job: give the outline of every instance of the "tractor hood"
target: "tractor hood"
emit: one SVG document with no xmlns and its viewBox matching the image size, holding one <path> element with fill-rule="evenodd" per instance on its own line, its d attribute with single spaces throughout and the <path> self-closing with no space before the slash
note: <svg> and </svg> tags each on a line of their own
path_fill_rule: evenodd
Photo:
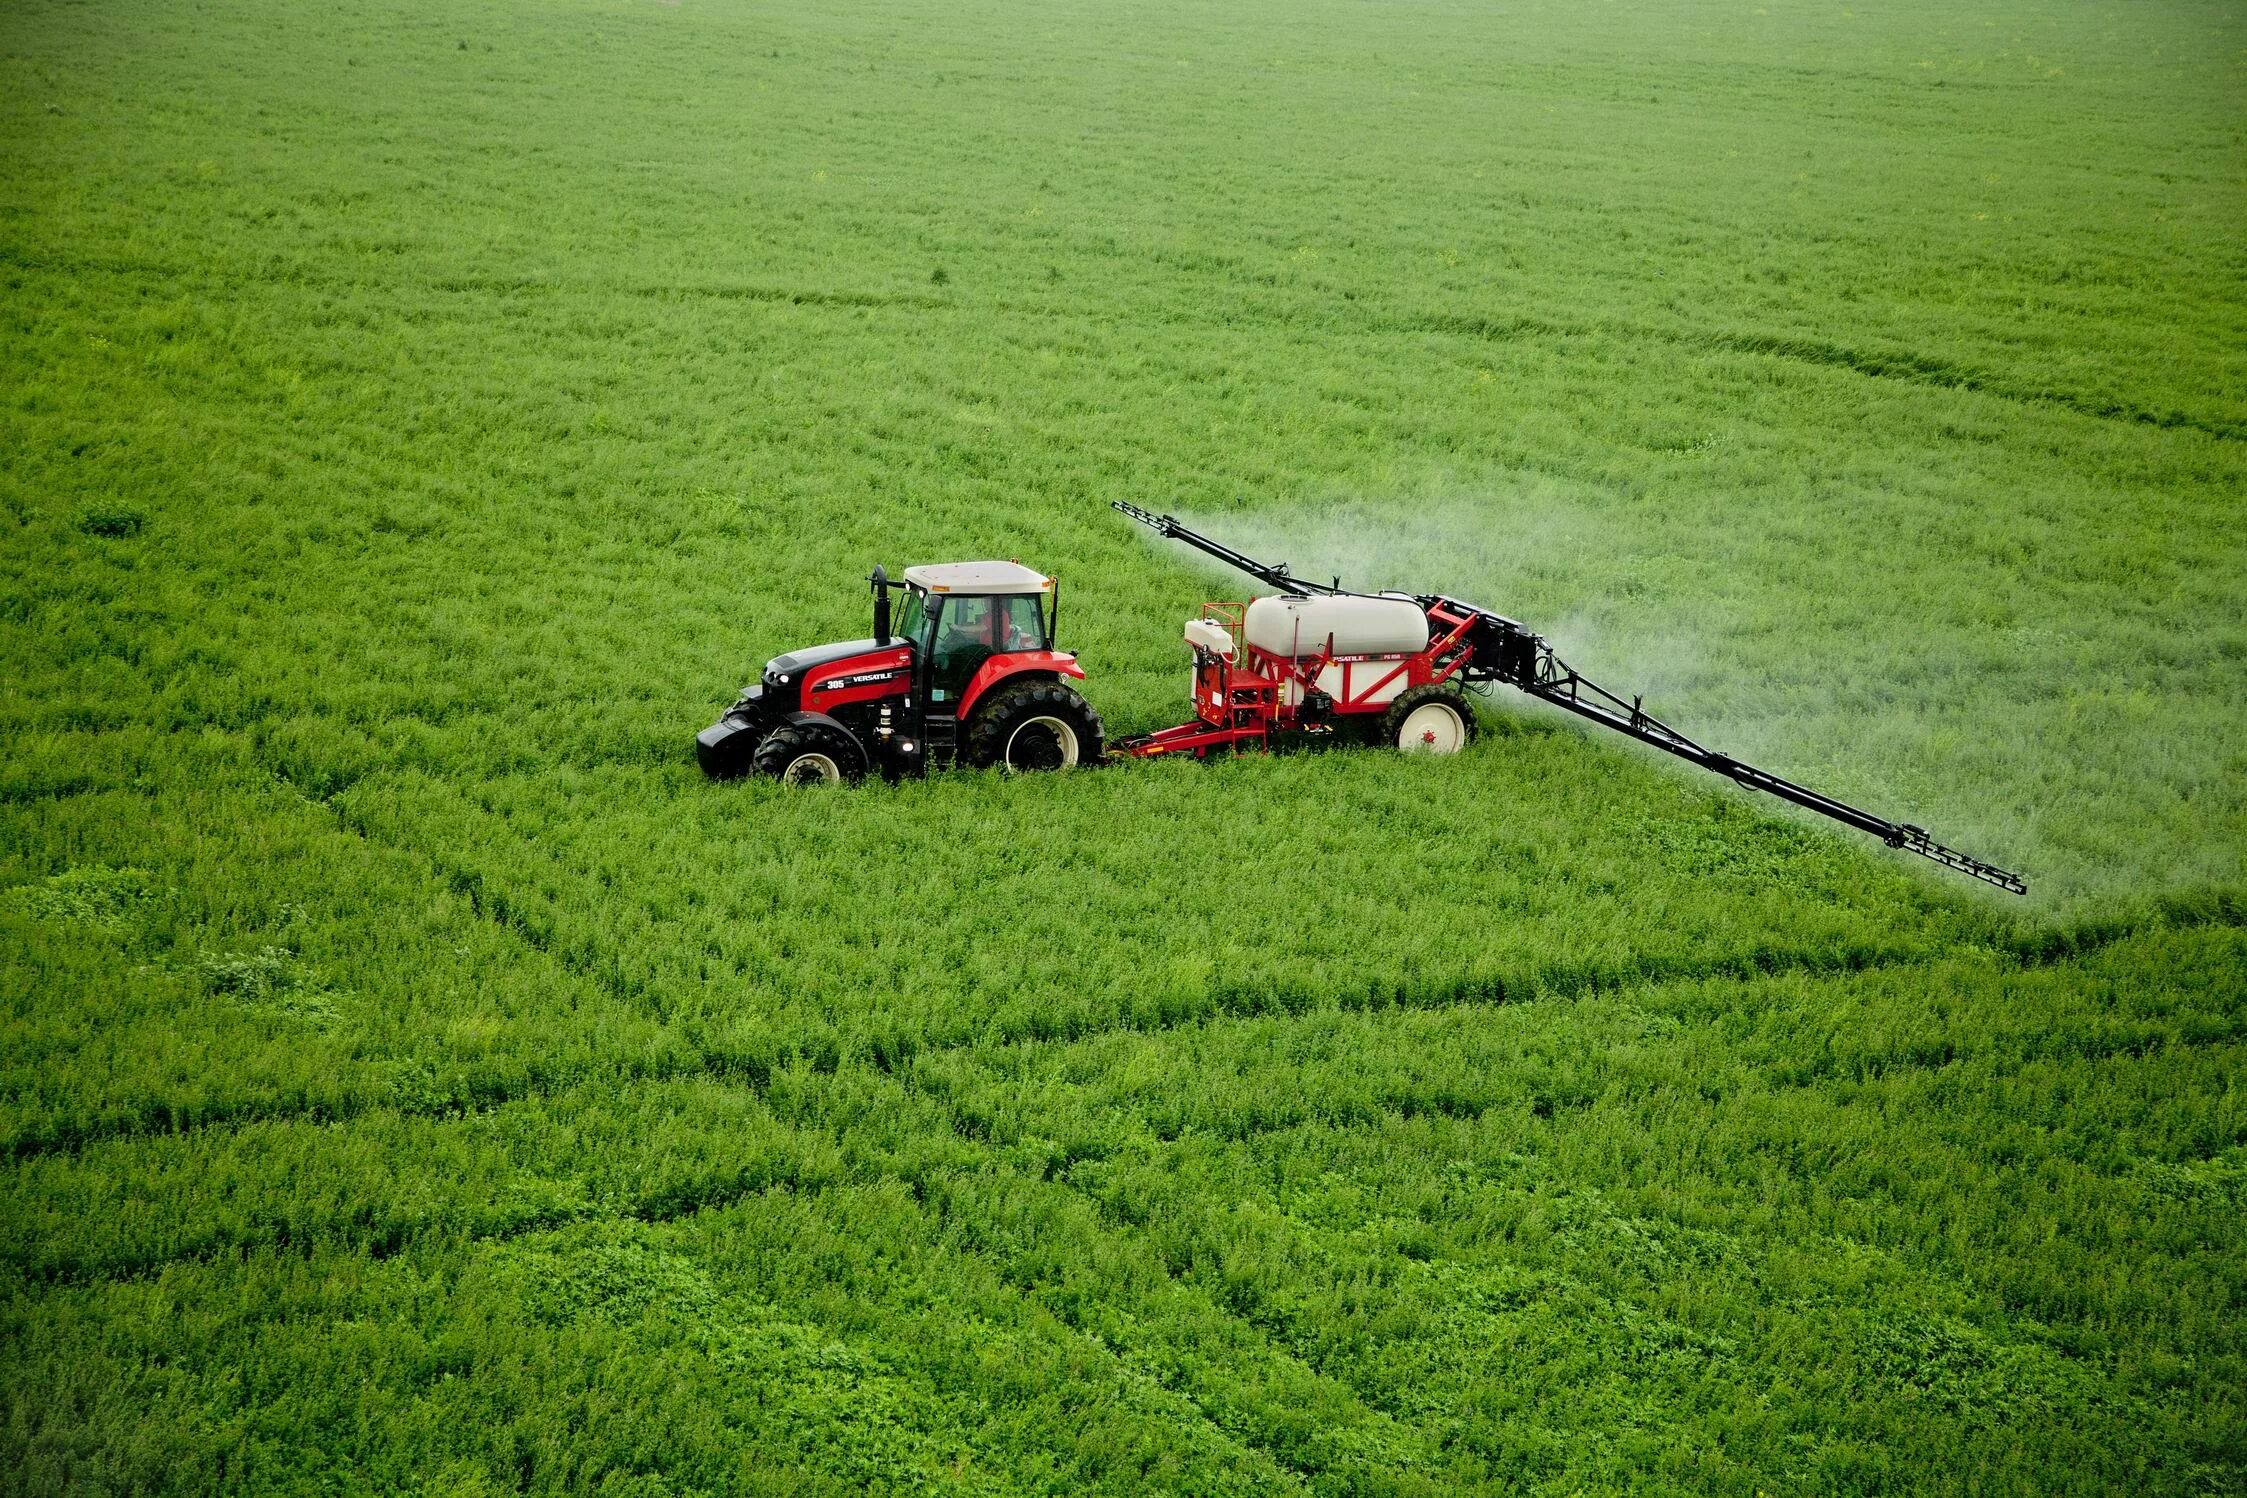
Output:
<svg viewBox="0 0 2247 1498">
<path fill-rule="evenodd" d="M 841 642 L 802 648 L 773 658 L 765 668 L 768 682 L 782 675 L 798 678 L 805 670 L 881 650 L 893 650 L 906 643 L 894 636 L 886 646 L 871 639 Z"/>
</svg>

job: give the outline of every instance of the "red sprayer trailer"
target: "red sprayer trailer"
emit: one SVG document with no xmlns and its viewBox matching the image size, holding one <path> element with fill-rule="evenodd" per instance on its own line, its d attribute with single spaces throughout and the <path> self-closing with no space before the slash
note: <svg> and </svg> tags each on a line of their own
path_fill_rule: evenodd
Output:
<svg viewBox="0 0 2247 1498">
<path fill-rule="evenodd" d="M 1524 625 L 1489 610 L 1442 594 L 1359 593 L 1293 576 L 1285 565 L 1260 563 L 1163 516 L 1117 501 L 1114 508 L 1169 538 L 1179 540 L 1279 590 L 1248 602 L 1211 603 L 1184 628 L 1193 659 L 1193 721 L 1114 745 L 1116 753 L 1138 757 L 1276 747 L 1344 734 L 1407 752 L 1453 753 L 1472 740 L 1477 722 L 1466 691 L 1501 683 L 1746 785 L 1770 793 L 2016 894 L 2027 892 L 2021 877 L 1937 843 L 1920 827 L 1890 821 L 1709 749 L 1580 675 L 1554 655 L 1547 642 Z"/>
</svg>

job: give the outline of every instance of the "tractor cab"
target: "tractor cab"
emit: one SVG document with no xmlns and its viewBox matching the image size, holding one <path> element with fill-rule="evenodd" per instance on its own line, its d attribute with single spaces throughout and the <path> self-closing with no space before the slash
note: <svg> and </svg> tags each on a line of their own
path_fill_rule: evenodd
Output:
<svg viewBox="0 0 2247 1498">
<path fill-rule="evenodd" d="M 1105 748 L 1101 720 L 1065 680 L 1084 678 L 1073 654 L 1054 649 L 1056 585 L 1052 578 L 1009 560 L 910 566 L 896 582 L 878 566 L 869 578 L 874 594 L 873 638 L 793 652 L 771 660 L 759 684 L 746 690 L 722 719 L 697 736 L 697 756 L 705 772 L 720 779 L 758 771 L 791 781 L 855 779 L 871 770 L 894 776 L 950 763 L 1029 770 L 1097 762 Z"/>
<path fill-rule="evenodd" d="M 899 614 L 898 634 L 914 647 L 918 682 L 931 712 L 959 714 L 978 673 L 996 657 L 1052 649 L 1050 607 L 1055 585 L 1052 579 L 1014 562 L 969 562 L 909 567 L 903 575 L 904 600 Z"/>
</svg>

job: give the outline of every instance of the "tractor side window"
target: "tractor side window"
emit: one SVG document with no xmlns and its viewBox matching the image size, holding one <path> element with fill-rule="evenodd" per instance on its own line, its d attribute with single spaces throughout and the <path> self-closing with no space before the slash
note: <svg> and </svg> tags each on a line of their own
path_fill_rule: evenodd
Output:
<svg viewBox="0 0 2247 1498">
<path fill-rule="evenodd" d="M 1041 650 L 1047 647 L 1048 640 L 1040 595 L 1026 594 L 990 599 L 994 608 L 993 649 L 1001 651 Z"/>
<path fill-rule="evenodd" d="M 931 642 L 927 637 L 927 627 L 930 621 L 924 606 L 924 597 L 919 591 L 908 591 L 900 614 L 896 634 L 926 651 Z"/>
</svg>

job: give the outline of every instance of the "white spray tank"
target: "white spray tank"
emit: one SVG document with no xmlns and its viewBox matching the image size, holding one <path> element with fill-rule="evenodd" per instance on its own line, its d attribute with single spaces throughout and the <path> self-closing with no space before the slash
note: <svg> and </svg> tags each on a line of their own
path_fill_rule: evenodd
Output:
<svg viewBox="0 0 2247 1498">
<path fill-rule="evenodd" d="M 1243 631 L 1248 644 L 1269 654 L 1291 658 L 1316 657 L 1325 651 L 1331 636 L 1333 653 L 1338 656 L 1406 655 L 1426 650 L 1429 640 L 1427 615 L 1417 602 L 1406 596 L 1344 595 L 1318 596 L 1281 595 L 1256 598 L 1246 608 Z"/>
</svg>

